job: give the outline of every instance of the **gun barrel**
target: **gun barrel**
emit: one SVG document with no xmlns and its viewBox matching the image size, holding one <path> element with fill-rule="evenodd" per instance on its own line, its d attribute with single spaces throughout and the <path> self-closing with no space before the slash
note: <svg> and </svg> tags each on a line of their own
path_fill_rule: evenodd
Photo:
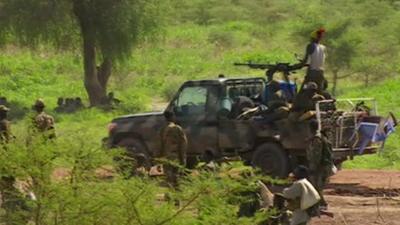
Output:
<svg viewBox="0 0 400 225">
<path fill-rule="evenodd" d="M 247 63 L 234 63 L 235 66 L 247 66 L 253 69 L 263 69 L 263 70 L 272 68 L 275 66 L 273 65 L 267 64 L 263 64 Z"/>
<path fill-rule="evenodd" d="M 234 63 L 234 66 L 249 66 L 252 64 L 248 63 Z"/>
</svg>

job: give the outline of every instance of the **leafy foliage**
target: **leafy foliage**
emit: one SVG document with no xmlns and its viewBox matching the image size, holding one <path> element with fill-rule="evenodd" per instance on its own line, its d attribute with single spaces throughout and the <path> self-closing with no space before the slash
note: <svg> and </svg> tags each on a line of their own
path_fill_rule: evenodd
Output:
<svg viewBox="0 0 400 225">
<path fill-rule="evenodd" d="M 36 199 L 23 199 L 29 206 L 29 210 L 21 209 L 35 225 L 66 224 L 136 224 L 140 225 L 185 224 L 254 224 L 269 217 L 267 212 L 259 212 L 255 218 L 242 218 L 235 220 L 240 204 L 250 199 L 241 197 L 240 193 L 247 191 L 256 191 L 255 181 L 262 178 L 255 176 L 242 176 L 236 172 L 232 172 L 232 166 L 222 167 L 219 173 L 202 172 L 183 178 L 179 192 L 162 186 L 163 178 L 135 177 L 127 179 L 121 174 L 117 173 L 113 168 L 118 166 L 112 159 L 120 154 L 119 150 L 109 151 L 99 148 L 96 140 L 88 139 L 89 134 L 82 131 L 78 132 L 76 136 L 62 136 L 51 142 L 26 136 L 26 130 L 16 133 L 17 139 L 0 150 L 1 176 L 7 175 L 15 177 L 26 193 L 31 192 L 35 193 Z M 181 207 L 177 209 L 176 201 L 181 202 Z M 14 214 L 21 213 L 20 209 L 16 210 Z M 0 211 L 0 216 L 5 213 Z M 169 195 L 168 199 L 163 195 Z"/>
</svg>

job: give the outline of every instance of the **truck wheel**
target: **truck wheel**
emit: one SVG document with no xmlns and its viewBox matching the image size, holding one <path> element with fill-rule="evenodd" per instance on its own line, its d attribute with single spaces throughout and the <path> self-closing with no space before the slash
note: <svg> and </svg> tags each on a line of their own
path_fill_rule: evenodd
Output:
<svg viewBox="0 0 400 225">
<path fill-rule="evenodd" d="M 288 176 L 289 170 L 289 161 L 287 156 L 283 149 L 279 145 L 272 143 L 265 143 L 257 147 L 252 157 L 252 166 L 259 168 L 266 174 L 274 177 L 285 178 Z"/>
<path fill-rule="evenodd" d="M 127 151 L 127 156 L 137 159 L 137 163 L 144 167 L 149 169 L 151 166 L 151 158 L 148 153 L 145 146 L 144 145 L 139 139 L 131 139 L 127 138 L 122 140 L 116 144 L 121 147 L 124 147 Z"/>
</svg>

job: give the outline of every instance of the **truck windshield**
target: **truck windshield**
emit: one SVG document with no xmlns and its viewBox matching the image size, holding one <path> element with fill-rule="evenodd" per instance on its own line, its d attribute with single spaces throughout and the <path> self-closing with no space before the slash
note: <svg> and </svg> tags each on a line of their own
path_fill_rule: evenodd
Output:
<svg viewBox="0 0 400 225">
<path fill-rule="evenodd" d="M 195 86 L 193 87 L 187 87 L 182 90 L 179 96 L 177 103 L 177 107 L 178 113 L 185 115 L 193 115 L 204 114 L 206 110 L 207 94 L 207 87 Z"/>
</svg>

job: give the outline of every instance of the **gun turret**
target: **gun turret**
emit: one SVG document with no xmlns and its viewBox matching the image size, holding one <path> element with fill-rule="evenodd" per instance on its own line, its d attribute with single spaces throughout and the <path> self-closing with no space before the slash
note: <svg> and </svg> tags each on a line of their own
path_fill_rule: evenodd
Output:
<svg viewBox="0 0 400 225">
<path fill-rule="evenodd" d="M 248 66 L 249 68 L 256 69 L 267 70 L 266 75 L 268 79 L 270 82 L 273 78 L 274 73 L 278 72 L 282 72 L 284 75 L 286 80 L 288 80 L 288 75 L 294 71 L 302 68 L 301 67 L 301 66 L 294 64 L 296 65 L 291 65 L 288 63 L 265 64 L 259 64 L 248 62 L 250 63 L 234 63 L 235 66 Z"/>
<path fill-rule="evenodd" d="M 269 64 L 257 64 L 249 62 L 250 63 L 234 63 L 235 66 L 247 66 L 253 69 L 259 69 L 264 70 L 271 69 L 275 67 L 275 65 Z"/>
</svg>

